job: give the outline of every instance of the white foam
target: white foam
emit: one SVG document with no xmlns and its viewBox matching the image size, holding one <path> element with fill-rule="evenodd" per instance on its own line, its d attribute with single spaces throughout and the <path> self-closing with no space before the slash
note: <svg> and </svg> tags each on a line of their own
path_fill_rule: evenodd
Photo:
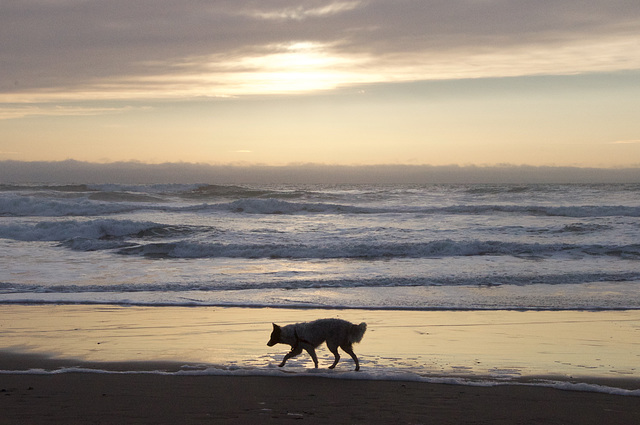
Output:
<svg viewBox="0 0 640 425">
<path fill-rule="evenodd" d="M 21 196 L 14 194 L 7 194 L 0 197 L 0 215 L 23 217 L 28 216 L 54 217 L 65 216 L 93 216 L 119 213 L 132 211 L 138 208 L 133 204 L 106 202 L 96 202 L 85 198 L 55 199 L 26 196 Z"/>
<path fill-rule="evenodd" d="M 78 367 L 70 367 L 51 370 L 36 368 L 25 370 L 0 370 L 0 375 L 18 374 L 31 375 L 51 375 L 71 373 L 115 374 L 126 375 L 145 374 L 169 376 L 229 376 L 248 377 L 252 376 L 265 377 L 318 377 L 335 379 L 358 380 L 422 382 L 424 383 L 484 387 L 507 385 L 544 387 L 567 391 L 593 392 L 614 395 L 640 397 L 640 389 L 628 389 L 583 382 L 573 382 L 553 380 L 526 382 L 485 377 L 471 378 L 439 376 L 424 376 L 409 372 L 387 369 L 378 370 L 344 371 L 317 369 L 304 369 L 300 367 L 285 370 L 271 366 L 264 368 L 246 368 L 233 365 L 216 367 L 194 368 L 186 366 L 177 371 L 172 372 L 157 370 L 137 370 L 119 371 Z"/>
<path fill-rule="evenodd" d="M 553 257 L 580 256 L 636 258 L 640 255 L 640 244 L 599 244 L 537 243 L 470 239 L 459 240 L 441 239 L 418 241 L 376 239 L 377 235 L 359 235 L 358 239 L 316 240 L 313 235 L 301 234 L 297 240 L 263 240 L 243 237 L 231 242 L 220 240 L 220 231 L 210 226 L 191 226 L 125 219 L 107 219 L 81 220 L 26 222 L 19 220 L 12 223 L 0 224 L 0 239 L 9 239 L 21 241 L 57 241 L 74 250 L 87 251 L 121 249 L 117 252 L 122 254 L 178 258 L 243 258 L 250 259 L 263 258 L 312 259 L 371 259 L 409 258 L 478 257 L 494 256 Z M 495 284 L 496 276 L 489 281 L 473 280 L 478 284 Z M 536 281 L 542 281 L 546 276 L 536 276 Z M 570 277 L 563 275 L 561 281 L 566 282 Z M 605 280 L 618 280 L 618 277 L 609 278 L 605 276 Z M 532 276 L 524 276 L 528 283 Z M 591 280 L 592 272 L 586 279 Z M 227 231 L 231 238 L 233 232 Z M 597 280 L 603 279 L 596 275 Z"/>
<path fill-rule="evenodd" d="M 82 221 L 72 220 L 48 222 L 42 222 L 35 224 L 18 223 L 14 224 L 0 225 L 0 238 L 4 238 L 25 241 L 65 241 L 77 239 L 96 240 L 129 236 L 135 236 L 142 232 L 150 232 L 156 229 L 166 228 L 171 229 L 171 227 L 156 223 L 147 221 L 118 220 L 110 219 L 97 219 L 99 220 Z"/>
</svg>

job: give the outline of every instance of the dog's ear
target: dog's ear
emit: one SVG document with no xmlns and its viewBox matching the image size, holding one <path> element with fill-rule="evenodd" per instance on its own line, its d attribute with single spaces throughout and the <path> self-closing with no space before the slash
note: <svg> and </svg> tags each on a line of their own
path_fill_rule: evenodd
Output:
<svg viewBox="0 0 640 425">
<path fill-rule="evenodd" d="M 269 346 L 273 346 L 281 342 L 280 340 L 281 332 L 280 327 L 274 323 L 272 323 L 273 327 L 273 329 L 269 342 L 266 344 Z"/>
</svg>

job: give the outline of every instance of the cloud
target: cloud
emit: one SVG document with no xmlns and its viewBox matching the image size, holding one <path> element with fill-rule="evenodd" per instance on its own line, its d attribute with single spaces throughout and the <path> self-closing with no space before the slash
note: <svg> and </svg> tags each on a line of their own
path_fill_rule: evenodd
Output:
<svg viewBox="0 0 640 425">
<path fill-rule="evenodd" d="M 348 1 L 346 2 L 334 2 L 315 6 L 311 5 L 298 5 L 294 7 L 286 7 L 281 9 L 253 10 L 247 13 L 250 16 L 269 20 L 273 19 L 278 20 L 306 20 L 304 19 L 328 16 L 355 9 L 363 4 L 362 2 L 354 1 Z"/>
<path fill-rule="evenodd" d="M 70 105 L 43 104 L 39 105 L 30 105 L 12 105 L 4 107 L 0 107 L 0 120 L 22 118 L 32 116 L 87 116 L 122 113 L 131 111 L 135 109 L 142 110 L 147 110 L 151 108 L 147 106 L 141 106 L 137 107 L 127 106 L 100 107 L 94 106 Z"/>
<path fill-rule="evenodd" d="M 281 93 L 322 90 L 365 83 L 547 74 L 559 74 L 640 69 L 640 2 L 620 0 L 561 0 L 543 3 L 524 0 L 395 0 L 338 1 L 334 0 L 308 0 L 294 3 L 282 0 L 245 1 L 241 0 L 164 0 L 160 6 L 156 0 L 56 0 L 4 0 L 0 6 L 0 103 L 100 99 L 133 99 Z M 292 65 L 293 71 L 279 61 L 284 58 Z"/>
<path fill-rule="evenodd" d="M 633 140 L 621 140 L 612 142 L 612 144 L 640 144 L 640 139 L 637 139 Z"/>
<path fill-rule="evenodd" d="M 332 184 L 369 184 L 373 183 L 396 184 L 429 184 L 510 183 L 521 184 L 544 183 L 636 183 L 640 181 L 640 168 L 594 168 L 510 165 L 477 166 L 385 165 L 350 166 L 307 163 L 284 166 L 249 165 L 216 165 L 185 163 L 146 164 L 138 162 L 94 163 L 69 160 L 53 162 L 0 161 L 0 181 L 14 183 L 46 182 L 51 183 L 137 183 L 141 184 L 158 183 L 192 183 L 247 184 L 274 183 L 309 184 L 321 183 Z"/>
</svg>

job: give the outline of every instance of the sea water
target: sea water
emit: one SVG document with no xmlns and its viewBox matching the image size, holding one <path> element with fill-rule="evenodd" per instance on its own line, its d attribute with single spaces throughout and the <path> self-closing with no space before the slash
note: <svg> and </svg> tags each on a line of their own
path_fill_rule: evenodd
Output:
<svg viewBox="0 0 640 425">
<path fill-rule="evenodd" d="M 207 364 L 174 372 L 184 374 L 283 374 L 277 366 L 287 347 L 265 347 L 271 321 L 292 322 L 334 314 L 354 321 L 366 316 L 370 328 L 358 350 L 362 366 L 359 379 L 412 379 L 493 385 L 529 374 L 568 374 L 557 386 L 600 390 L 587 381 L 567 382 L 569 374 L 584 373 L 606 378 L 639 378 L 640 367 L 635 336 L 640 308 L 640 184 L 595 185 L 184 185 L 4 184 L 0 186 L 0 308 L 4 315 L 1 349 L 24 347 L 25 338 L 42 349 L 99 361 L 140 356 L 147 360 L 189 357 Z M 53 308 L 47 330 L 30 324 L 30 308 Z M 291 360 L 285 369 L 296 374 L 313 373 L 306 355 Z M 319 370 L 322 375 L 350 378 L 350 359 L 344 357 L 336 371 Z M 229 346 L 214 346 L 217 338 L 242 338 Z M 119 339 L 112 350 L 95 335 Z M 610 332 L 617 332 L 616 349 L 609 349 Z M 318 351 L 323 363 L 331 362 L 330 352 Z M 229 321 L 222 308 L 241 318 Z M 61 312 L 61 305 L 81 309 Z M 547 339 L 549 328 L 560 332 Z M 86 327 L 77 322 L 93 317 Z M 500 314 L 508 310 L 522 316 Z M 142 328 L 131 320 L 145 321 Z"/>
<path fill-rule="evenodd" d="M 229 306 L 446 310 L 510 309 L 527 310 L 593 310 L 640 309 L 640 185 L 397 185 L 315 186 L 267 185 L 245 186 L 197 185 L 5 185 L 0 185 L 0 303 L 57 303 L 195 306 Z"/>
</svg>

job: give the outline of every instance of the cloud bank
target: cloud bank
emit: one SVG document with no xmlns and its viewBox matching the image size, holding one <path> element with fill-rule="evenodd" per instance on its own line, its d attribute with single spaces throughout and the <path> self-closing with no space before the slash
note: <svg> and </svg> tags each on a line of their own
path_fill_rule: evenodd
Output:
<svg viewBox="0 0 640 425">
<path fill-rule="evenodd" d="M 0 5 L 0 102 L 15 103 L 72 100 L 163 98 L 305 92 L 365 83 L 549 74 L 565 74 L 640 69 L 640 2 L 624 0 L 561 0 L 540 2 L 525 0 L 309 0 L 301 1 L 269 0 L 257 1 L 233 0 L 108 0 L 4 0 Z"/>
<path fill-rule="evenodd" d="M 640 168 L 594 168 L 502 165 L 494 166 L 477 166 L 383 165 L 353 166 L 310 164 L 300 164 L 284 166 L 244 165 L 214 165 L 183 163 L 146 164 L 135 162 L 124 162 L 101 164 L 69 160 L 56 162 L 38 162 L 0 161 L 0 183 L 129 183 L 136 184 L 169 183 L 251 184 L 274 183 L 305 184 L 429 184 L 512 183 L 516 184 L 539 183 L 640 183 Z"/>
</svg>

